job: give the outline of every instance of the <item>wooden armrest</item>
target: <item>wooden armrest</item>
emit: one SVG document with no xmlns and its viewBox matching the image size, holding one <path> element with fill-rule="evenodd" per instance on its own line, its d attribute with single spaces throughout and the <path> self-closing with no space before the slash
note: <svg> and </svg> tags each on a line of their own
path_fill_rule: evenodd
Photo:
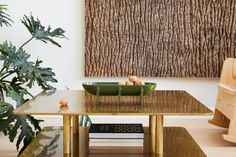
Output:
<svg viewBox="0 0 236 157">
<path fill-rule="evenodd" d="M 219 83 L 218 86 L 219 89 L 223 89 L 225 91 L 231 94 L 236 94 L 236 86 L 227 84 L 223 84 Z"/>
</svg>

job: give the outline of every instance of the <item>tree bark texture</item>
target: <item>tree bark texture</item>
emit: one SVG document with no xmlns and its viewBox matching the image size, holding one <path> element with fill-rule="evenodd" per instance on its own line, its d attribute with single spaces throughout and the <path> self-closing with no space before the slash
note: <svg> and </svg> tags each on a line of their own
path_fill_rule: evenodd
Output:
<svg viewBox="0 0 236 157">
<path fill-rule="evenodd" d="M 125 77 L 129 75 L 134 75 L 142 77 L 219 77 L 223 62 L 227 57 L 236 57 L 236 0 L 85 0 L 85 26 L 86 30 L 85 49 L 85 76 L 96 77 L 94 76 L 111 77 Z"/>
</svg>

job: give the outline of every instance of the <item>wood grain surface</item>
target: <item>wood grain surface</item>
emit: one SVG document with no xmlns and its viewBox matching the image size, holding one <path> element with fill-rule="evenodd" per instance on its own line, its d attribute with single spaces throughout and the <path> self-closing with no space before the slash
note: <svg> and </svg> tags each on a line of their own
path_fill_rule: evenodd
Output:
<svg viewBox="0 0 236 157">
<path fill-rule="evenodd" d="M 236 0 L 85 0 L 85 26 L 86 30 L 85 55 L 85 76 L 93 76 L 113 77 L 135 75 L 142 77 L 219 77 L 223 61 L 229 57 L 236 57 Z"/>
<path fill-rule="evenodd" d="M 115 147 L 111 148 L 107 147 L 88 147 L 88 128 L 84 127 L 79 127 L 79 146 L 74 146 L 72 143 L 72 148 L 78 150 L 80 154 L 74 154 L 74 150 L 70 155 L 63 154 L 63 135 L 62 128 L 56 127 L 46 127 L 41 130 L 37 135 L 37 136 L 24 151 L 19 157 L 36 157 L 34 156 L 41 157 L 62 157 L 60 156 L 69 157 L 206 157 L 205 153 L 201 149 L 185 128 L 179 127 L 164 127 L 164 154 L 160 154 L 150 153 L 151 143 L 151 138 L 148 131 L 148 128 L 144 128 L 145 133 L 144 136 L 144 153 L 136 152 L 134 154 L 133 150 L 141 149 L 138 147 Z M 119 153 L 115 152 L 119 150 Z"/>
</svg>

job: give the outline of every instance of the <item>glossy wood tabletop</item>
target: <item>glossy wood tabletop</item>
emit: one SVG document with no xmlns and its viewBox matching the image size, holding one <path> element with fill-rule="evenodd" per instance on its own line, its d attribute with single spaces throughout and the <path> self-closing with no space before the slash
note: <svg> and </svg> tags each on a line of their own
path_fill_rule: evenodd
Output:
<svg viewBox="0 0 236 157">
<path fill-rule="evenodd" d="M 165 90 L 155 91 L 148 95 L 142 97 L 140 96 L 100 96 L 98 97 L 90 94 L 82 90 L 58 90 L 54 91 L 45 91 L 41 93 L 18 108 L 14 112 L 15 114 L 30 115 L 79 115 L 83 114 L 88 115 L 175 115 L 209 115 L 213 112 L 210 110 L 192 96 L 185 91 L 169 90 Z M 60 100 L 64 98 L 68 99 L 68 108 L 60 108 Z"/>
<path fill-rule="evenodd" d="M 73 136 L 73 140 L 78 140 L 79 138 L 79 143 L 72 143 L 73 150 L 71 155 L 67 155 L 67 156 L 63 154 L 63 140 L 62 136 L 63 132 L 61 127 L 47 127 L 42 130 L 26 149 L 24 151 L 20 156 L 21 157 L 62 157 L 60 156 L 69 157 L 207 157 L 191 136 L 187 131 L 187 130 L 181 127 L 164 127 L 164 154 L 158 154 L 152 153 L 151 148 L 151 139 L 148 128 L 144 128 L 145 133 L 144 134 L 144 145 L 143 150 L 138 147 L 99 147 L 95 148 L 87 146 L 89 142 L 88 133 L 88 128 L 84 127 L 80 127 L 80 132 L 79 136 Z"/>
</svg>

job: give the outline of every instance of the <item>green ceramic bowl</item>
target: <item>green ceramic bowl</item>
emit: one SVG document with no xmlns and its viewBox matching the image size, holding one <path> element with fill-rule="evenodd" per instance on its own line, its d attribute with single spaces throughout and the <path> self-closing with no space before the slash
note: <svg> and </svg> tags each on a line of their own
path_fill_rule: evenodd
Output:
<svg viewBox="0 0 236 157">
<path fill-rule="evenodd" d="M 141 95 L 142 90 L 143 91 L 143 95 L 146 95 L 150 93 L 155 90 L 156 86 L 156 84 L 154 83 L 145 82 L 145 85 L 119 85 L 118 82 L 87 82 L 89 83 L 84 83 L 82 84 L 84 89 L 89 93 L 94 95 L 105 96 L 119 95 L 126 96 L 137 96 Z"/>
</svg>

